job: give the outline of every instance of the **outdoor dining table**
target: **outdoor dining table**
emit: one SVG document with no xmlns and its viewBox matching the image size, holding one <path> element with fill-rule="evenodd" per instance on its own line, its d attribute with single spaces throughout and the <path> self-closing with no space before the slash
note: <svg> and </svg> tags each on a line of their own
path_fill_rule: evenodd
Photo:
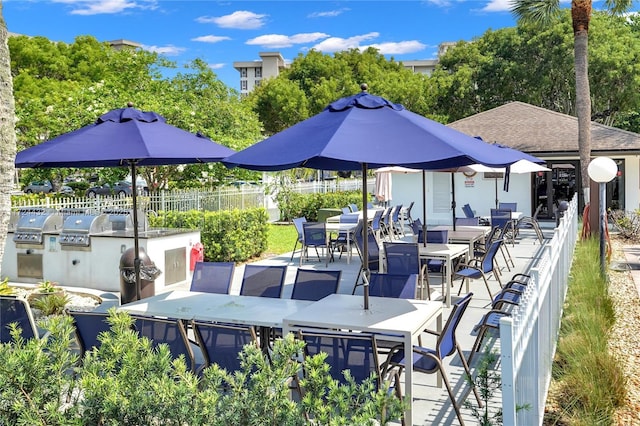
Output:
<svg viewBox="0 0 640 426">
<path fill-rule="evenodd" d="M 294 313 L 285 316 L 283 320 L 283 333 L 295 332 L 301 329 L 331 329 L 348 330 L 383 335 L 385 340 L 403 342 L 407 366 L 413 366 L 413 344 L 418 343 L 418 337 L 435 319 L 437 332 L 442 330 L 442 322 L 443 306 L 441 302 L 377 297 L 369 297 L 369 310 L 364 310 L 362 296 L 339 294 L 332 294 Z M 413 424 L 412 409 L 412 399 L 414 378 L 412 367 L 405 370 L 405 385 L 404 394 L 407 400 L 411 401 L 405 414 L 405 422 L 409 425 Z"/>
<path fill-rule="evenodd" d="M 326 219 L 327 223 L 333 222 L 334 223 L 340 222 L 340 218 L 346 216 L 350 216 L 357 217 L 357 220 L 361 220 L 363 217 L 363 211 L 356 211 L 358 212 L 344 213 L 345 214 L 331 216 Z M 377 210 L 384 210 L 380 208 L 367 209 L 367 214 L 368 222 L 371 222 Z"/>
<path fill-rule="evenodd" d="M 448 242 L 452 244 L 468 244 L 469 248 L 469 253 L 473 253 L 476 242 L 482 242 L 486 236 L 490 233 L 492 227 L 486 226 L 456 226 L 456 230 L 454 231 L 452 225 L 440 225 L 428 229 L 433 230 L 448 230 Z"/>
<path fill-rule="evenodd" d="M 451 292 L 453 264 L 456 259 L 465 260 L 469 254 L 469 244 L 446 244 L 426 243 L 428 244 L 419 243 L 419 257 L 424 260 L 430 259 L 443 260 L 446 273 L 444 275 L 446 280 L 444 284 L 445 289 L 444 300 L 444 304 L 448 309 L 451 305 Z M 380 249 L 380 262 L 379 267 L 381 271 L 386 271 L 386 259 L 384 249 Z M 409 241 L 399 240 L 399 243 L 407 243 Z"/>
<path fill-rule="evenodd" d="M 229 323 L 243 325 L 250 325 L 263 328 L 283 328 L 283 318 L 308 307 L 313 301 L 221 294 L 176 290 L 159 294 L 120 306 L 117 311 L 124 311 L 134 314 L 153 316 L 166 317 L 183 320 L 196 320 Z M 260 341 L 261 346 L 267 343 Z"/>
<path fill-rule="evenodd" d="M 348 238 L 346 239 L 347 249 L 347 264 L 349 264 L 352 256 L 351 241 L 353 237 L 353 233 L 359 223 L 335 222 L 326 222 L 325 226 L 327 237 L 327 245 L 329 245 L 330 235 L 332 233 L 338 232 L 336 233 L 344 232 L 348 234 Z"/>
</svg>

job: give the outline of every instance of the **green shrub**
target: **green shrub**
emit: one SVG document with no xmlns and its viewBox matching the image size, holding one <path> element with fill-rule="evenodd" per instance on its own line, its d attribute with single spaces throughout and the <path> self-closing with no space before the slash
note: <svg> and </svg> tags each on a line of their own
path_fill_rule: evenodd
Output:
<svg viewBox="0 0 640 426">
<path fill-rule="evenodd" d="M 201 233 L 201 241 L 204 246 L 204 260 L 209 261 L 224 261 L 243 262 L 259 256 L 266 251 L 268 238 L 268 215 L 265 209 L 261 208 L 213 212 L 209 211 L 202 212 L 194 210 L 186 212 L 170 211 L 160 211 L 157 217 L 150 217 L 150 225 L 174 228 L 199 229 Z"/>
<path fill-rule="evenodd" d="M 317 213 L 319 208 L 335 208 L 339 209 L 355 203 L 362 210 L 362 191 L 351 191 L 324 193 L 319 193 L 303 194 L 285 191 L 281 191 L 276 197 L 280 210 L 281 221 L 290 221 L 295 218 L 304 216 L 309 221 L 317 221 Z"/>
<path fill-rule="evenodd" d="M 215 365 L 206 369 L 200 378 L 188 371 L 183 358 L 172 359 L 167 346 L 153 347 L 147 338 L 139 338 L 132 328 L 133 319 L 127 313 L 116 313 L 112 310 L 108 320 L 112 330 L 100 335 L 101 347 L 87 352 L 81 364 L 69 348 L 72 342 L 73 329 L 70 317 L 60 316 L 40 325 L 51 333 L 43 339 L 20 340 L 18 331 L 14 330 L 15 343 L 0 345 L 0 425 L 145 425 L 206 426 L 229 425 L 309 425 L 308 417 L 317 425 L 382 425 L 399 418 L 405 406 L 393 395 L 383 390 L 374 391 L 373 380 L 359 385 L 352 383 L 342 386 L 328 376 L 329 369 L 321 355 L 308 358 L 303 366 L 307 375 L 305 396 L 301 402 L 294 402 L 290 397 L 292 379 L 302 368 L 298 360 L 304 344 L 293 339 L 292 335 L 276 341 L 268 359 L 256 346 L 246 346 L 241 355 L 242 370 L 232 375 Z"/>
<path fill-rule="evenodd" d="M 625 385 L 626 381 L 619 361 L 609 353 L 608 342 L 609 333 L 615 321 L 615 313 L 611 298 L 608 296 L 607 281 L 601 272 L 599 262 L 593 260 L 599 258 L 599 243 L 597 239 L 589 239 L 578 244 L 575 252 L 556 354 L 552 372 L 554 380 L 558 382 L 559 394 L 562 400 L 558 402 L 565 410 L 564 415 L 571 418 L 579 424 L 611 424 L 613 414 L 616 408 L 624 404 L 626 394 Z"/>
</svg>

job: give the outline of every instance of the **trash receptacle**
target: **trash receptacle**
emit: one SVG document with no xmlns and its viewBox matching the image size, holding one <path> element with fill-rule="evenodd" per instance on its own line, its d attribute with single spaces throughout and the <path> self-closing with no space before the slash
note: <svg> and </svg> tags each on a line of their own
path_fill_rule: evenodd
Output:
<svg viewBox="0 0 640 426">
<path fill-rule="evenodd" d="M 132 302 L 138 300 L 138 295 L 136 289 L 135 262 L 135 248 L 129 248 L 122 254 L 119 265 L 120 271 L 120 298 L 121 304 Z M 155 280 L 161 273 L 161 272 L 147 254 L 144 248 L 140 247 L 138 256 L 140 261 L 140 287 L 139 294 L 141 299 L 155 295 Z"/>
</svg>

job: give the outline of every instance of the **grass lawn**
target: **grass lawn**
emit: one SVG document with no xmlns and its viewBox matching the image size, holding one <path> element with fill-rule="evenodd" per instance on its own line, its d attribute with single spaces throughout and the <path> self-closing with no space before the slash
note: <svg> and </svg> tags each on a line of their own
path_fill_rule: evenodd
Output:
<svg viewBox="0 0 640 426">
<path fill-rule="evenodd" d="M 287 225 L 281 225 L 269 224 L 268 239 L 268 246 L 267 250 L 264 254 L 265 257 L 273 256 L 292 251 L 297 237 L 297 232 L 293 224 Z"/>
</svg>

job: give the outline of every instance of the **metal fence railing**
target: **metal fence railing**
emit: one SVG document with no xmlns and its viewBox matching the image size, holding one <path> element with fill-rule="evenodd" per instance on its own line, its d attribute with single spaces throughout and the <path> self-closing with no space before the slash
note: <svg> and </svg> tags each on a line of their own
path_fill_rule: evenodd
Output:
<svg viewBox="0 0 640 426">
<path fill-rule="evenodd" d="M 551 378 L 551 371 L 559 333 L 563 305 L 567 291 L 569 275 L 578 235 L 578 221 L 577 198 L 573 198 L 568 209 L 556 228 L 552 239 L 547 242 L 541 255 L 530 270 L 531 278 L 518 306 L 514 310 L 510 317 L 503 317 L 500 321 L 500 338 L 501 356 L 503 421 L 505 425 L 542 425 L 546 400 Z M 528 409 L 517 409 L 527 405 Z"/>
<path fill-rule="evenodd" d="M 147 196 L 138 196 L 138 203 L 139 209 L 145 212 L 201 210 L 206 211 L 216 211 L 264 207 L 268 210 L 277 210 L 277 206 L 268 188 L 262 185 L 242 185 L 238 187 L 223 187 L 212 191 L 192 190 L 183 190 L 163 191 Z M 13 202 L 12 209 L 41 207 L 55 209 L 80 209 L 90 212 L 99 212 L 105 209 L 121 208 L 126 209 L 132 207 L 132 197 L 95 196 L 97 197 L 62 197 L 58 198 L 46 197 L 37 200 L 24 198 L 19 199 Z M 362 181 L 358 179 L 340 179 L 331 181 L 315 182 L 300 182 L 292 185 L 292 190 L 301 193 L 321 193 L 352 190 L 359 190 L 362 186 Z M 369 190 L 373 189 L 374 181 L 370 180 L 367 185 Z"/>
</svg>

